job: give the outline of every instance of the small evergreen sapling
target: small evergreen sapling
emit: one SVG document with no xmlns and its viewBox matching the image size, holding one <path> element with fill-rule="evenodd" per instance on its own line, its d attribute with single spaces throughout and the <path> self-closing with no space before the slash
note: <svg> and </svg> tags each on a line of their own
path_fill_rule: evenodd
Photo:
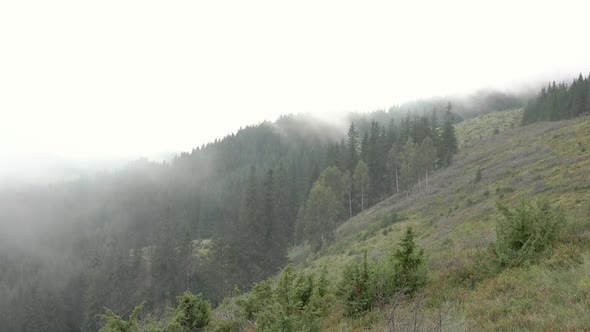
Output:
<svg viewBox="0 0 590 332">
<path fill-rule="evenodd" d="M 423 255 L 423 249 L 421 249 L 415 244 L 414 239 L 415 235 L 411 227 L 408 227 L 399 247 L 392 255 L 394 274 L 395 281 L 394 279 L 395 289 L 402 290 L 410 294 L 413 294 L 426 283 L 425 263 Z"/>
</svg>

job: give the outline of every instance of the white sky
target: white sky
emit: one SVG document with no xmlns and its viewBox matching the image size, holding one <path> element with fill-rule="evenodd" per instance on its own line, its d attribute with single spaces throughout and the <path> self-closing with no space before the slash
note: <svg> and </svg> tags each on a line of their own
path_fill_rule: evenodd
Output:
<svg viewBox="0 0 590 332">
<path fill-rule="evenodd" d="M 488 86 L 510 88 L 521 83 L 558 74 L 590 71 L 589 8 L 581 1 L 401 1 L 397 2 L 349 1 L 108 1 L 45 1 L 0 1 L 0 154 L 1 160 L 30 162 L 27 156 L 42 155 L 73 159 L 130 158 L 170 151 L 185 151 L 251 123 L 275 119 L 279 114 L 306 112 L 314 113 L 382 108 L 414 98 L 468 91 Z"/>
</svg>

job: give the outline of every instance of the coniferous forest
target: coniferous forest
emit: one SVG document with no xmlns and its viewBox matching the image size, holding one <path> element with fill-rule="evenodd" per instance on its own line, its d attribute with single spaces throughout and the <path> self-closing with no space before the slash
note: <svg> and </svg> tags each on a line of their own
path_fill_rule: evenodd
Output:
<svg viewBox="0 0 590 332">
<path fill-rule="evenodd" d="M 555 81 L 542 88 L 537 97 L 529 102 L 524 111 L 523 118 L 523 124 L 528 124 L 539 121 L 553 121 L 572 118 L 576 117 L 584 113 L 590 113 L 590 74 L 587 78 L 580 74 L 576 80 L 575 78 L 569 86 L 566 82 L 556 83 Z"/>
<path fill-rule="evenodd" d="M 338 126 L 301 115 L 283 116 L 274 123 L 266 122 L 241 129 L 236 133 L 202 146 L 162 164 L 140 159 L 119 172 L 99 174 L 72 182 L 5 191 L 1 201 L 5 219 L 44 220 L 33 230 L 21 230 L 27 241 L 12 241 L 9 233 L 2 239 L 0 287 L 0 319 L 10 331 L 97 331 L 103 322 L 99 316 L 105 306 L 122 315 L 129 315 L 137 304 L 146 301 L 145 308 L 154 309 L 173 302 L 176 296 L 187 290 L 201 294 L 214 304 L 234 294 L 235 286 L 247 290 L 253 282 L 262 280 L 274 274 L 287 264 L 287 249 L 297 244 L 308 243 L 314 251 L 319 251 L 332 240 L 335 228 L 343 221 L 394 193 L 409 192 L 414 184 L 419 184 L 419 190 L 428 190 L 428 177 L 432 172 L 449 164 L 458 148 L 453 126 L 458 117 L 449 102 L 440 110 L 406 113 L 394 108 L 387 112 L 351 114 L 344 125 Z"/>
<path fill-rule="evenodd" d="M 316 330 L 323 302 L 332 295 L 345 299 L 345 312 L 349 317 L 366 313 L 379 299 L 376 294 L 415 293 L 426 281 L 423 251 L 414 244 L 415 233 L 409 227 L 385 268 L 367 262 L 367 253 L 358 265 L 348 265 L 328 292 L 328 275 L 313 276 L 298 272 L 289 263 L 288 250 L 296 246 L 307 245 L 313 253 L 322 253 L 334 240 L 336 228 L 350 218 L 393 195 L 409 196 L 430 191 L 430 178 L 452 164 L 458 149 L 455 125 L 465 119 L 496 110 L 519 108 L 526 104 L 526 97 L 489 93 L 463 104 L 461 100 L 426 100 L 369 113 L 351 113 L 347 117 L 328 122 L 304 115 L 286 115 L 275 121 L 246 127 L 232 134 L 178 155 L 172 161 L 159 163 L 139 159 L 117 172 L 98 174 L 69 182 L 6 190 L 0 193 L 4 221 L 23 220 L 23 226 L 2 233 L 0 245 L 0 320 L 5 331 L 128 331 L 132 331 L 140 310 L 151 312 L 157 322 L 171 308 L 176 308 L 169 331 L 195 331 L 210 323 L 210 306 L 220 306 L 226 298 L 237 297 L 248 321 L 256 321 L 262 331 Z M 525 105 L 522 123 L 571 118 L 590 111 L 590 79 L 581 76 L 570 85 L 551 83 Z M 276 282 L 262 281 L 281 273 Z M 311 326 L 298 326 L 302 322 L 310 322 Z M 264 306 L 271 310 L 262 315 Z"/>
</svg>

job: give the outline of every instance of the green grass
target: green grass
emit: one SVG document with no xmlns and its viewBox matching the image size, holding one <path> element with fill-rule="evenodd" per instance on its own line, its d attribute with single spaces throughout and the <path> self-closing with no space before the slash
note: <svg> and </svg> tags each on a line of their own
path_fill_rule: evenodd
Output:
<svg viewBox="0 0 590 332">
<path fill-rule="evenodd" d="M 520 126 L 523 110 L 521 109 L 514 110 L 492 113 L 484 115 L 459 123 L 456 127 L 457 136 L 459 147 L 465 147 L 470 146 L 476 142 L 487 137 L 500 134 L 506 131 Z"/>
<path fill-rule="evenodd" d="M 521 109 L 487 115 L 467 121 L 456 127 L 462 146 L 451 167 L 435 173 L 427 192 L 393 196 L 338 227 L 335 243 L 315 255 L 302 247 L 293 248 L 291 256 L 301 269 L 317 273 L 325 266 L 334 280 L 338 280 L 345 264 L 360 259 L 366 249 L 370 259 L 379 261 L 394 249 L 406 227 L 411 225 L 417 233 L 418 244 L 424 248 L 429 260 L 430 280 L 424 291 L 423 303 L 419 306 L 408 300 L 398 308 L 399 324 L 409 324 L 418 307 L 423 318 L 422 330 L 437 329 L 439 322 L 447 330 L 590 330 L 590 319 L 587 313 L 590 303 L 590 153 L 590 118 L 548 123 L 539 123 L 524 127 L 515 126 L 520 122 Z M 498 271 L 481 271 L 486 266 L 476 265 L 485 257 L 487 248 L 495 239 L 495 228 L 499 215 L 495 207 L 498 202 L 513 206 L 521 199 L 544 199 L 567 210 L 570 224 L 566 226 L 568 243 L 560 244 L 553 255 L 548 256 L 540 263 L 521 268 Z M 385 330 L 391 319 L 391 307 L 376 309 L 366 317 L 355 320 L 344 318 L 336 305 L 325 319 L 323 329 L 329 331 L 356 330 Z M 403 219 L 392 223 L 383 221 L 394 212 Z M 480 269 L 481 278 L 470 275 L 474 269 Z M 475 181 L 477 170 L 481 169 L 481 180 Z"/>
</svg>

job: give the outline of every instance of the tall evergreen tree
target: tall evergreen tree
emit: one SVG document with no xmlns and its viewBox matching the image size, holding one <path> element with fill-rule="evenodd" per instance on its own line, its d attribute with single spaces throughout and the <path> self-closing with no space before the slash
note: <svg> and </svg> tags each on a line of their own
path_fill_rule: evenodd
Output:
<svg viewBox="0 0 590 332">
<path fill-rule="evenodd" d="M 358 133 L 354 124 L 354 122 L 352 122 L 349 128 L 348 135 L 348 150 L 347 167 L 346 169 L 350 175 L 354 174 L 353 173 L 359 158 L 359 152 L 360 144 L 359 140 Z"/>
<path fill-rule="evenodd" d="M 179 291 L 177 280 L 179 267 L 179 257 L 177 249 L 178 246 L 177 239 L 173 232 L 174 227 L 170 208 L 167 208 L 160 227 L 153 247 L 151 259 L 152 263 L 151 272 L 154 283 L 153 286 L 154 301 L 159 302 L 173 299 Z M 110 308 L 114 306 L 109 304 Z"/>
<path fill-rule="evenodd" d="M 368 131 L 365 131 L 361 142 L 361 157 L 360 159 L 364 161 L 366 163 L 368 159 L 369 149 L 369 135 Z"/>
<path fill-rule="evenodd" d="M 265 178 L 263 186 L 263 196 L 261 221 L 264 234 L 262 245 L 267 254 L 264 257 L 263 269 L 266 271 L 271 271 L 275 270 L 285 262 L 287 251 L 287 241 L 285 235 L 284 225 L 277 220 L 275 209 L 275 188 L 273 171 L 270 168 Z"/>
<path fill-rule="evenodd" d="M 297 200 L 295 196 L 295 190 L 292 178 L 289 178 L 287 171 L 281 163 L 277 171 L 277 178 L 275 208 L 279 222 L 284 230 L 284 237 L 290 244 L 294 244 L 295 224 L 297 212 Z"/>
<path fill-rule="evenodd" d="M 255 280 L 259 280 L 265 277 L 269 273 L 264 270 L 265 257 L 267 253 L 264 247 L 266 231 L 261 216 L 262 204 L 260 198 L 260 189 L 258 179 L 256 175 L 256 169 L 252 166 L 248 179 L 242 201 L 238 223 L 235 228 L 235 233 L 231 242 L 235 245 L 230 247 L 232 251 L 231 254 L 236 270 L 231 274 L 235 279 L 233 283 L 245 287 Z"/>
<path fill-rule="evenodd" d="M 453 156 L 458 150 L 458 145 L 452 116 L 449 114 L 446 119 L 443 126 L 443 131 L 442 133 L 438 151 L 438 156 L 440 165 L 445 166 L 450 165 Z"/>
</svg>

